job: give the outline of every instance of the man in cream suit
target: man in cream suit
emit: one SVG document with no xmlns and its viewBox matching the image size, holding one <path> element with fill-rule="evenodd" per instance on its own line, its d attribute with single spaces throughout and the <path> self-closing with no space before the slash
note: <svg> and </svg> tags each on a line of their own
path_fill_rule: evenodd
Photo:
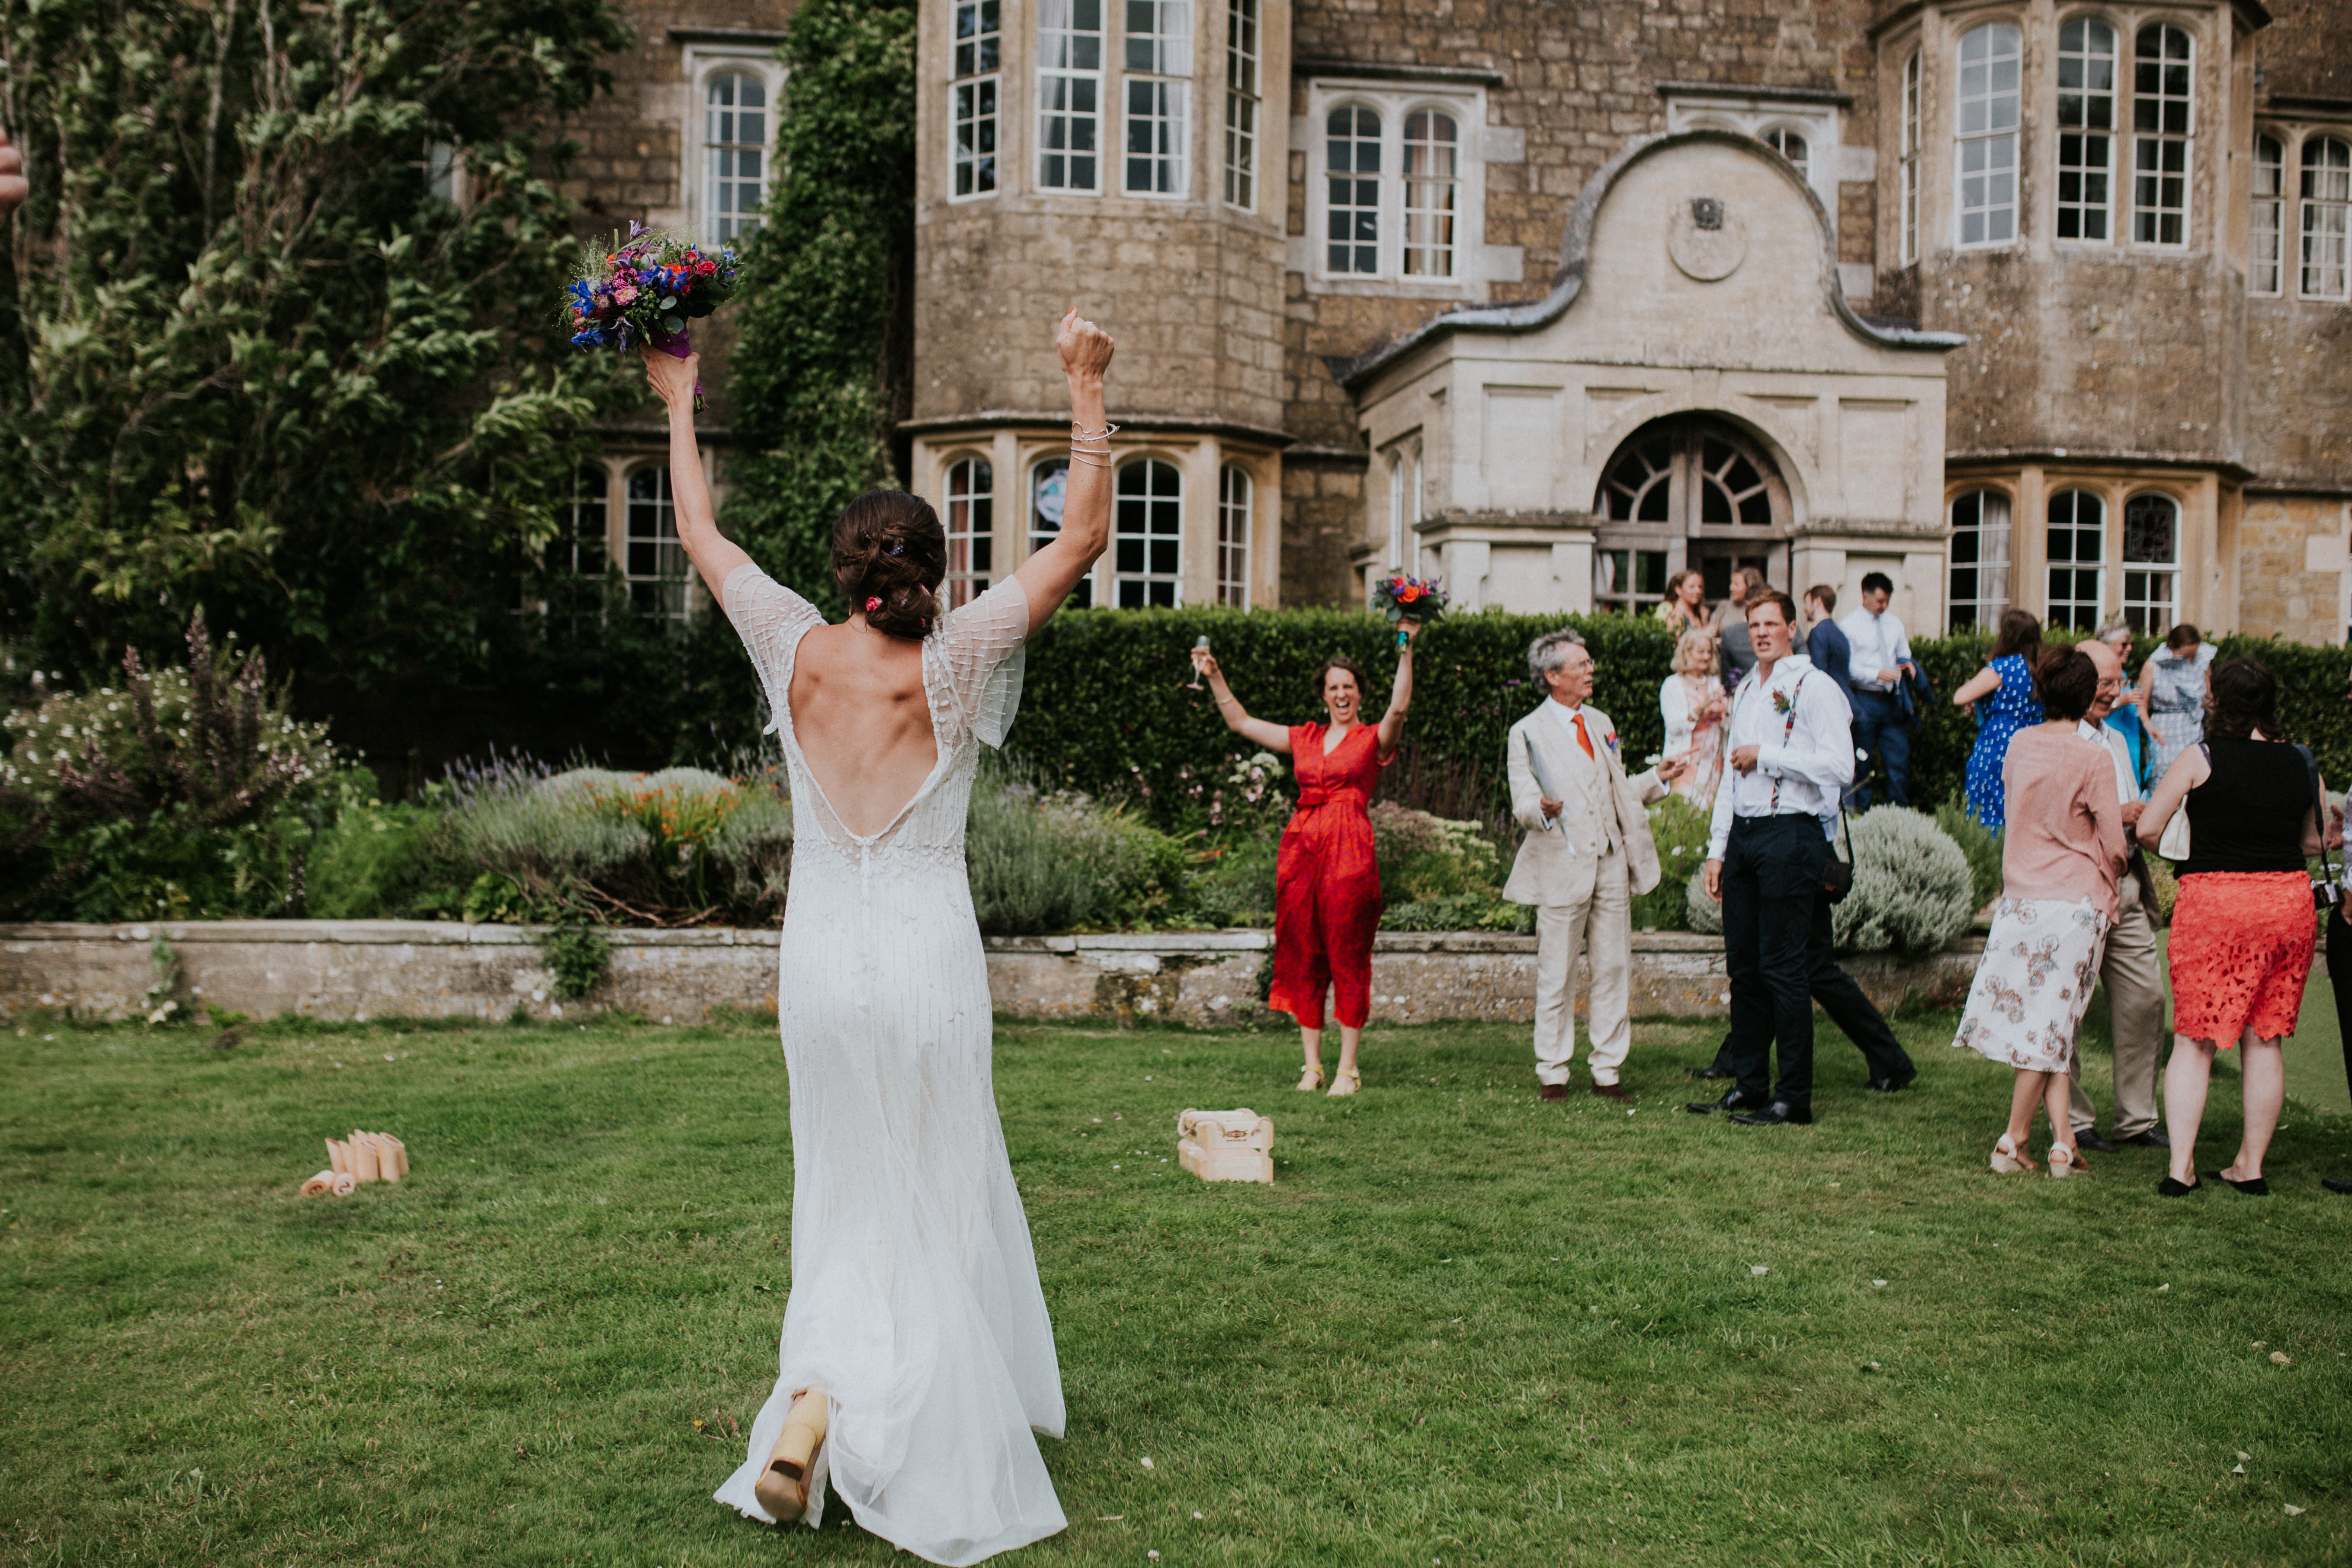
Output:
<svg viewBox="0 0 2352 1568">
<path fill-rule="evenodd" d="M 1678 760 L 1629 780 L 1621 763 L 1617 735 L 1610 718 L 1586 703 L 1593 686 L 1594 662 L 1577 632 L 1563 629 L 1539 637 L 1529 649 L 1530 670 L 1550 696 L 1508 732 L 1507 763 L 1514 817 L 1527 832 L 1502 897 L 1536 907 L 1538 944 L 1534 1040 L 1540 1099 L 1559 1101 L 1568 1095 L 1579 965 L 1589 971 L 1591 1093 L 1614 1100 L 1629 1099 L 1617 1083 L 1630 1044 L 1631 899 L 1658 885 L 1660 870 L 1644 805 L 1667 795 L 1666 784 L 1683 770 Z"/>
</svg>

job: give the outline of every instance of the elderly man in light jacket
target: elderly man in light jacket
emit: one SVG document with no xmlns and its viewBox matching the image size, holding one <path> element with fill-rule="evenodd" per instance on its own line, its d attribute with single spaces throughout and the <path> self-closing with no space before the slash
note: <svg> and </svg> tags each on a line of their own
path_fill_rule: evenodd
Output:
<svg viewBox="0 0 2352 1568">
<path fill-rule="evenodd" d="M 1631 900 L 1658 885 L 1660 869 L 1644 805 L 1664 797 L 1684 764 L 1673 759 L 1629 780 L 1619 755 L 1619 737 L 1608 716 L 1589 705 L 1595 664 L 1577 632 L 1562 629 L 1536 639 L 1528 653 L 1531 672 L 1549 691 L 1546 700 L 1508 732 L 1507 763 L 1514 817 L 1527 831 L 1502 897 L 1536 907 L 1538 944 L 1534 1043 L 1541 1100 L 1563 1100 L 1568 1093 L 1580 965 L 1589 970 L 1591 1093 L 1614 1100 L 1629 1099 L 1617 1081 L 1630 1045 Z"/>
</svg>

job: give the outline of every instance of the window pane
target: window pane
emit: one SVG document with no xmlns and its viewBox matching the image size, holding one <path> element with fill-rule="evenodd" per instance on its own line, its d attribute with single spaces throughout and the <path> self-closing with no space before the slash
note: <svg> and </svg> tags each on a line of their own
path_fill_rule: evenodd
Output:
<svg viewBox="0 0 2352 1568">
<path fill-rule="evenodd" d="M 2101 617 L 2104 553 L 2104 503 L 2097 496 L 2081 490 L 2063 490 L 2053 495 L 2049 502 L 2046 549 L 2048 566 L 2047 618 L 2053 626 L 2095 630 Z"/>
<path fill-rule="evenodd" d="M 1379 115 L 1368 107 L 1348 106 L 1333 110 L 1327 120 L 1328 190 L 1327 270 L 1333 273 L 1372 274 L 1379 272 L 1379 201 L 1381 124 Z"/>
<path fill-rule="evenodd" d="M 1114 601 L 1120 608 L 1178 604 L 1181 533 L 1181 477 L 1174 465 L 1157 459 L 1142 459 L 1121 468 L 1117 478 L 1113 546 Z"/>
<path fill-rule="evenodd" d="M 2131 498 L 2126 504 L 2123 541 L 2122 611 L 2137 633 L 2158 636 L 2170 628 L 2176 613 L 2179 542 L 2179 513 L 2177 502 L 2162 495 L 2144 494 Z"/>
<path fill-rule="evenodd" d="M 2259 135 L 2255 138 L 2250 208 L 2249 291 L 2255 294 L 2273 295 L 2282 292 L 2284 263 L 2284 154 L 2283 143 L 2273 136 Z"/>
<path fill-rule="evenodd" d="M 950 609 L 962 605 L 990 586 L 992 563 L 992 466 L 987 459 L 969 458 L 951 464 L 947 472 L 943 521 L 947 541 L 947 602 Z"/>
<path fill-rule="evenodd" d="M 1258 36 L 1258 0 L 1229 0 L 1227 37 L 1225 132 L 1224 142 L 1224 200 L 1244 209 L 1255 206 L 1259 84 Z"/>
<path fill-rule="evenodd" d="M 1031 471 L 1029 512 L 1030 551 L 1034 552 L 1050 543 L 1060 531 L 1066 495 L 1069 463 L 1067 458 L 1054 458 L 1039 463 Z M 1092 605 L 1092 574 L 1082 579 L 1066 603 L 1075 608 Z"/>
<path fill-rule="evenodd" d="M 1231 464 L 1222 469 L 1220 489 L 1217 575 L 1217 603 L 1233 607 L 1248 607 L 1250 517 L 1253 488 L 1247 472 Z"/>
<path fill-rule="evenodd" d="M 1408 276 L 1451 277 L 1454 270 L 1455 219 L 1458 198 L 1457 128 L 1450 115 L 1423 110 L 1410 114 L 1405 120 L 1402 155 L 1405 195 L 1403 270 Z"/>
<path fill-rule="evenodd" d="M 1102 31 L 1102 0 L 1038 0 L 1038 109 L 1039 184 L 1042 188 L 1091 192 L 1097 188 L 1100 146 L 1098 135 Z"/>
<path fill-rule="evenodd" d="M 2006 243 L 2014 237 L 2021 37 L 2018 28 L 2007 24 L 1990 24 L 1974 29 L 1961 38 L 1958 76 L 1956 167 L 1958 243 L 1964 247 Z"/>
<path fill-rule="evenodd" d="M 1190 84 L 1182 81 L 1129 77 L 1126 84 L 1126 128 L 1125 189 L 1129 194 L 1182 195 L 1185 191 L 1184 168 L 1185 121 Z"/>
<path fill-rule="evenodd" d="M 1918 171 L 1921 59 L 1916 52 L 1906 60 L 1901 93 L 1899 195 L 1900 259 L 1906 266 L 1917 259 Z"/>
<path fill-rule="evenodd" d="M 2347 249 L 2352 247 L 2352 145 L 2334 138 L 2314 137 L 2305 142 L 2301 157 L 2299 290 L 2305 297 L 2339 300 L 2347 299 Z"/>
<path fill-rule="evenodd" d="M 2137 243 L 2185 245 L 2189 136 L 2191 130 L 2191 41 L 2185 30 L 2154 24 L 2140 30 L 2136 43 L 2133 111 L 2134 129 L 2133 237 Z"/>
<path fill-rule="evenodd" d="M 748 235 L 760 226 L 759 211 L 765 199 L 766 147 L 768 132 L 764 81 L 750 73 L 725 73 L 711 79 L 707 88 L 705 225 L 713 242 L 730 242 Z"/>
<path fill-rule="evenodd" d="M 2112 193 L 2112 137 L 2106 133 L 2114 128 L 2116 77 L 2116 39 L 2112 28 L 2095 20 L 2077 18 L 2061 26 L 2058 65 L 2058 184 L 2055 234 L 2060 238 L 2107 240 Z"/>
<path fill-rule="evenodd" d="M 629 477 L 624 573 L 633 606 L 642 614 L 674 626 L 683 626 L 687 603 L 687 557 L 677 536 L 669 471 L 666 465 L 638 469 Z"/>
</svg>

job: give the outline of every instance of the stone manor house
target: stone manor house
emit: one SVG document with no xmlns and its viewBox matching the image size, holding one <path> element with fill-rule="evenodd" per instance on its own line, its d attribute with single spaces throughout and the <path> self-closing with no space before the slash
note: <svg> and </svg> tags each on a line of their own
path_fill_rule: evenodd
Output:
<svg viewBox="0 0 2352 1568">
<path fill-rule="evenodd" d="M 1097 605 L 1360 603 L 1374 573 L 1440 574 L 1464 608 L 1643 610 L 1679 568 L 1702 570 L 1712 602 L 1744 561 L 1791 590 L 1886 572 L 1913 628 L 1983 623 L 2014 605 L 2075 626 L 2122 615 L 2150 632 L 2179 623 L 2336 642 L 2352 619 L 2352 10 L 2344 0 L 923 0 L 911 481 L 950 524 L 958 597 L 1005 572 L 1059 525 L 1068 437 L 1049 323 L 1075 301 L 1117 335 L 1117 538 L 1090 588 Z M 721 10 L 635 5 L 640 42 L 583 135 L 576 190 L 611 221 L 639 216 L 724 239 L 743 230 L 767 193 L 789 0 Z M 648 608 L 690 610 L 656 431 L 611 430 L 609 471 L 584 476 L 570 560 L 586 569 L 618 560 Z M 723 403 L 709 460 L 724 481 Z"/>
</svg>

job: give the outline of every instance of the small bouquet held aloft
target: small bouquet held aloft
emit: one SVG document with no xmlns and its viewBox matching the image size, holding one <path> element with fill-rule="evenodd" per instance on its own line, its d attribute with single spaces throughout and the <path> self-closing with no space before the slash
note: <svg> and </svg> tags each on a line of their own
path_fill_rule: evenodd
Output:
<svg viewBox="0 0 2352 1568">
<path fill-rule="evenodd" d="M 1440 583 L 1398 573 L 1377 582 L 1374 591 L 1374 602 L 1392 626 L 1407 618 L 1424 625 L 1440 617 L 1447 605 L 1446 596 Z M 1408 639 L 1401 626 L 1398 635 L 1398 647 L 1404 647 Z"/>
<path fill-rule="evenodd" d="M 564 304 L 575 345 L 586 351 L 609 347 L 624 353 L 645 345 L 683 360 L 690 354 L 689 321 L 709 315 L 731 294 L 739 270 L 734 252 L 726 247 L 709 254 L 664 231 L 653 230 L 633 222 L 625 242 L 616 232 L 608 245 L 586 244 L 581 251 L 577 278 L 569 286 Z"/>
</svg>

